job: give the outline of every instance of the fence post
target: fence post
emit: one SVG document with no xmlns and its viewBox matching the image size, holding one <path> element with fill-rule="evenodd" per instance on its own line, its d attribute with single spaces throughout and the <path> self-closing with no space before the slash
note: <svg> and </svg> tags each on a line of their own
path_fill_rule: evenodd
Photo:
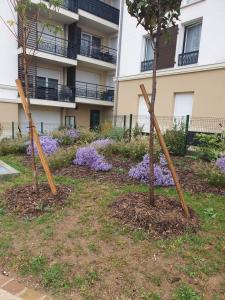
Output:
<svg viewBox="0 0 225 300">
<path fill-rule="evenodd" d="M 185 154 L 187 153 L 188 141 L 189 126 L 190 119 L 190 115 L 188 115 L 186 116 L 185 129 Z"/>
<path fill-rule="evenodd" d="M 123 120 L 124 133 L 126 130 L 126 115 L 124 115 Z"/>
<path fill-rule="evenodd" d="M 132 126 L 133 116 L 134 115 L 130 114 L 129 127 L 129 141 L 131 141 L 132 135 Z"/>
<path fill-rule="evenodd" d="M 13 121 L 12 123 L 12 139 L 16 138 L 15 137 L 15 125 Z"/>
<path fill-rule="evenodd" d="M 41 123 L 41 134 L 45 133 L 44 132 L 44 125 L 42 121 Z"/>
</svg>

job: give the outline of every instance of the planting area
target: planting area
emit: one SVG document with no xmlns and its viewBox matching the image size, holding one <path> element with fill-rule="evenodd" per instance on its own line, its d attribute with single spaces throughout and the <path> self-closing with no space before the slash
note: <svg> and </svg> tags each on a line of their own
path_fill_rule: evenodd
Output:
<svg viewBox="0 0 225 300">
<path fill-rule="evenodd" d="M 41 141 L 54 177 L 58 191 L 58 196 L 51 196 L 43 170 L 38 162 L 39 186 L 39 197 L 32 191 L 32 172 L 30 166 L 30 149 L 25 137 L 13 141 L 9 140 L 0 142 L 0 159 L 20 172 L 19 176 L 7 178 L 0 182 L 0 273 L 8 274 L 29 286 L 48 293 L 56 299 L 106 299 L 201 300 L 225 300 L 225 176 L 225 164 L 223 156 L 223 144 L 220 149 L 210 149 L 210 153 L 205 150 L 209 148 L 203 144 L 193 152 L 188 152 L 186 156 L 177 156 L 173 157 L 185 194 L 185 199 L 190 209 L 191 218 L 187 220 L 181 208 L 170 172 L 156 141 L 155 185 L 156 189 L 156 202 L 154 207 L 148 207 L 148 184 L 149 174 L 148 141 L 146 137 L 136 136 L 129 142 L 122 131 L 118 129 L 103 134 L 83 131 L 64 130 L 53 133 L 51 137 L 42 137 Z M 171 148 L 167 137 L 167 143 L 173 155 L 174 137 Z"/>
</svg>

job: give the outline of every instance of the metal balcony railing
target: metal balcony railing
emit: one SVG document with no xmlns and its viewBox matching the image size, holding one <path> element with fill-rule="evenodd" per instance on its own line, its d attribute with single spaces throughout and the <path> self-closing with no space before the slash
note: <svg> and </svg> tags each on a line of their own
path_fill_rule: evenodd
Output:
<svg viewBox="0 0 225 300">
<path fill-rule="evenodd" d="M 48 34 L 37 31 L 37 36 L 36 46 L 37 50 L 39 50 L 43 52 L 50 53 L 55 55 L 73 59 L 76 59 L 76 48 L 75 44 L 71 43 L 67 40 Z"/>
<path fill-rule="evenodd" d="M 198 62 L 199 52 L 200 51 L 193 51 L 191 52 L 183 53 L 179 55 L 178 62 L 178 66 L 182 66 L 186 65 L 195 64 Z"/>
<path fill-rule="evenodd" d="M 78 54 L 85 56 L 93 58 L 99 60 L 114 64 L 116 64 L 117 56 L 117 50 L 106 46 L 94 46 L 90 41 L 83 39 L 81 39 L 80 53 Z"/>
<path fill-rule="evenodd" d="M 75 95 L 76 97 L 92 99 L 99 100 L 107 101 L 112 102 L 114 101 L 114 88 L 112 87 L 94 84 L 85 82 L 77 81 L 76 80 L 75 91 Z"/>
<path fill-rule="evenodd" d="M 64 8 L 65 9 L 73 12 L 77 12 L 78 8 L 78 0 L 62 0 L 61 5 L 60 3 L 60 7 Z M 48 0 L 44 0 L 48 2 L 50 1 Z"/>
<path fill-rule="evenodd" d="M 46 100 L 64 102 L 69 102 L 74 103 L 75 101 L 75 89 L 61 84 L 54 84 L 51 86 L 41 86 L 39 83 L 38 85 L 37 78 L 34 83 L 31 77 L 30 80 L 30 84 L 29 89 L 30 97 L 36 99 Z"/>
<path fill-rule="evenodd" d="M 148 70 L 153 70 L 153 60 L 145 60 L 147 61 L 142 61 L 141 64 L 141 72 L 150 71 Z"/>
<path fill-rule="evenodd" d="M 119 24 L 119 17 L 120 13 L 118 9 L 99 0 L 75 0 L 78 1 L 78 8 L 86 11 L 94 15 L 99 17 L 116 24 Z"/>
</svg>

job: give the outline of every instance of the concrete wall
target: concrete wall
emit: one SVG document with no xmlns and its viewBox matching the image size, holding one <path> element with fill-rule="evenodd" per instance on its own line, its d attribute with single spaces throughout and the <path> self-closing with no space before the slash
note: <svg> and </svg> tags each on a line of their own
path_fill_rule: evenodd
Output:
<svg viewBox="0 0 225 300">
<path fill-rule="evenodd" d="M 5 123 L 18 122 L 18 104 L 8 103 L 2 103 L 0 101 L 0 123 Z"/>
<path fill-rule="evenodd" d="M 172 116 L 174 111 L 174 107 L 175 93 L 194 93 L 192 117 L 220 117 L 224 118 L 225 114 L 225 91 L 224 87 L 225 79 L 225 68 L 214 70 L 202 71 L 191 73 L 183 73 L 175 75 L 159 76 L 158 78 L 156 108 L 156 114 L 160 116 Z M 117 114 L 138 114 L 139 96 L 141 95 L 140 84 L 144 83 L 149 94 L 151 94 L 151 89 L 152 79 L 147 77 L 138 79 L 119 81 L 119 98 Z"/>
</svg>

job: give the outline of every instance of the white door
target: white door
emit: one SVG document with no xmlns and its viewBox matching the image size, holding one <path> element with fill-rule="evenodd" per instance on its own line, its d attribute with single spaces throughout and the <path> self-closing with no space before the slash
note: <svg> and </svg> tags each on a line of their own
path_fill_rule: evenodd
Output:
<svg viewBox="0 0 225 300">
<path fill-rule="evenodd" d="M 139 99 L 138 116 L 138 125 L 139 127 L 143 127 L 143 132 L 144 132 L 148 133 L 150 130 L 150 116 L 147 108 L 146 103 L 143 96 L 140 96 Z"/>
<path fill-rule="evenodd" d="M 175 100 L 174 113 L 174 117 L 183 117 L 189 115 L 191 116 L 192 115 L 193 99 L 194 93 L 178 93 L 176 94 L 175 95 Z"/>
</svg>

